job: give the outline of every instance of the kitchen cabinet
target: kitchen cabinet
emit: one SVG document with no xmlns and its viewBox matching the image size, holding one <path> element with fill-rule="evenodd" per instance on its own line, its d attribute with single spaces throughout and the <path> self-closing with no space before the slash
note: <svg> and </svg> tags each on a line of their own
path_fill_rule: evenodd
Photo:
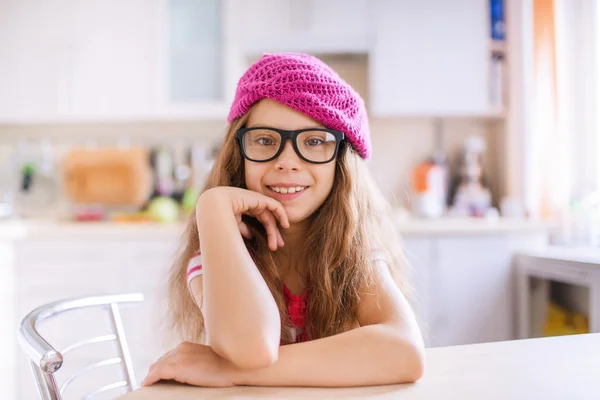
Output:
<svg viewBox="0 0 600 400">
<path fill-rule="evenodd" d="M 369 60 L 370 102 L 370 113 L 375 116 L 486 116 L 497 112 L 490 106 L 489 87 L 489 72 L 491 68 L 489 2 L 478 0 L 459 0 L 455 1 L 435 0 L 377 0 L 372 3 L 373 39 Z"/>
<path fill-rule="evenodd" d="M 0 94 L 0 122 L 46 122 L 138 116 L 146 114 L 151 110 L 152 100 L 157 96 L 152 91 L 152 85 L 156 80 L 153 44 L 157 42 L 157 32 L 153 32 L 153 24 L 158 21 L 152 14 L 152 4 L 157 1 L 138 0 L 118 1 L 93 0 L 82 2 L 74 0 L 53 0 L 41 2 L 32 0 L 6 2 L 3 13 L 8 23 L 0 25 L 0 36 L 6 39 L 0 47 L 2 90 Z"/>
<path fill-rule="evenodd" d="M 159 96 L 157 117 L 170 119 L 205 119 L 225 120 L 235 93 L 237 83 L 246 67 L 243 55 L 239 50 L 239 38 L 235 36 L 235 12 L 239 0 L 210 0 L 201 2 L 193 0 L 157 0 L 159 9 L 159 39 L 158 56 L 159 74 L 157 78 Z"/>
<path fill-rule="evenodd" d="M 480 235 L 470 234 L 462 235 L 449 233 L 433 235 L 410 234 L 404 235 L 404 247 L 409 264 L 410 278 L 417 297 L 413 304 L 424 336 L 426 347 L 437 347 L 509 340 L 516 339 L 513 300 L 516 294 L 515 279 L 512 257 L 518 251 L 541 248 L 546 242 L 546 233 L 539 231 Z"/>
<path fill-rule="evenodd" d="M 271 0 L 237 1 L 236 16 L 237 34 L 241 42 L 241 50 L 247 54 L 260 54 L 264 52 L 296 51 L 310 53 L 363 53 L 369 50 L 369 34 L 371 23 L 368 0 L 322 0 L 316 1 L 294 0 Z"/>
<path fill-rule="evenodd" d="M 491 102 L 492 52 L 504 52 L 504 46 L 490 41 L 488 2 L 477 0 L 446 1 L 442 0 L 325 0 L 315 1 L 293 0 L 206 0 L 201 2 L 192 0 L 49 0 L 41 3 L 35 0 L 0 0 L 3 10 L 0 21 L 0 123 L 61 122 L 204 119 L 225 120 L 237 83 L 250 61 L 264 52 L 297 51 L 322 55 L 358 53 L 368 56 L 369 113 L 374 117 L 399 116 L 501 116 L 503 111 Z"/>
<path fill-rule="evenodd" d="M 0 122 L 72 122 L 193 118 L 207 118 L 224 119 L 235 85 L 234 81 L 241 73 L 228 43 L 234 38 L 224 31 L 230 28 L 230 1 L 210 0 L 201 2 L 186 0 L 90 0 L 85 2 L 74 0 L 52 0 L 41 3 L 31 0 L 6 2 L 0 24 L 0 88 Z"/>
<path fill-rule="evenodd" d="M 461 238 L 450 237 L 441 238 L 436 241 L 437 262 L 433 264 L 430 273 L 434 282 L 432 295 L 436 296 L 434 316 L 431 321 L 436 330 L 434 334 L 436 346 L 443 346 L 508 340 L 514 338 L 512 317 L 513 313 L 512 302 L 514 295 L 511 260 L 512 254 L 503 237 L 493 236 Z"/>
<path fill-rule="evenodd" d="M 66 113 L 68 100 L 67 91 L 69 73 L 68 68 L 68 43 L 69 32 L 68 27 L 69 15 L 65 12 L 71 0 L 36 1 L 32 0 L 13 1 L 3 0 L 0 4 L 2 11 L 0 15 L 0 121 L 23 120 L 42 118 L 49 119 Z"/>
<path fill-rule="evenodd" d="M 88 0 L 84 1 L 71 1 L 66 11 L 70 16 L 69 59 L 67 64 L 70 68 L 67 85 L 69 92 L 69 109 L 68 116 L 75 119 L 89 119 L 141 117 L 157 111 L 157 102 L 158 62 L 157 53 L 160 35 L 158 30 L 159 14 L 156 0 L 131 0 L 123 1 Z"/>
</svg>

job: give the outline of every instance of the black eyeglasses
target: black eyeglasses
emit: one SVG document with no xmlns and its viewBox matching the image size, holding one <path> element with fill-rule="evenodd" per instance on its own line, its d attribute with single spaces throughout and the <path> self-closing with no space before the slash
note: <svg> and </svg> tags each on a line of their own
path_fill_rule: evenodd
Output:
<svg viewBox="0 0 600 400">
<path fill-rule="evenodd" d="M 321 128 L 312 128 L 296 130 L 287 130 L 263 127 L 241 128 L 236 133 L 243 155 L 247 159 L 254 162 L 267 162 L 279 157 L 288 138 L 292 141 L 294 150 L 301 159 L 309 163 L 320 164 L 331 162 L 337 155 L 340 143 L 344 140 L 344 133 L 336 130 Z"/>
</svg>

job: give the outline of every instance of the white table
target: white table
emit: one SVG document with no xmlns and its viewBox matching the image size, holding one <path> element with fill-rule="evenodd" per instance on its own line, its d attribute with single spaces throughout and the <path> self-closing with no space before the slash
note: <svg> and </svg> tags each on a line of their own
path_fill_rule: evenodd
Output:
<svg viewBox="0 0 600 400">
<path fill-rule="evenodd" d="M 501 399 L 557 399 L 600 399 L 600 334 L 582 335 L 512 341 L 427 349 L 427 368 L 425 377 L 415 384 L 358 388 L 325 389 L 321 388 L 278 388 L 236 387 L 224 389 L 199 388 L 172 384 L 160 384 L 138 390 L 122 396 L 120 400 L 205 399 L 288 399 L 311 398 L 327 399 L 352 398 L 387 399 L 484 399 L 488 400 Z"/>
</svg>

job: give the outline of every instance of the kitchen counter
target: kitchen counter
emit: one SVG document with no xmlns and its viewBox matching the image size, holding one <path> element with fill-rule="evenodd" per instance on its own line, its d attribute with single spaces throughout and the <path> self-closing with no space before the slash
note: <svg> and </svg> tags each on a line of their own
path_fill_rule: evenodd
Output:
<svg viewBox="0 0 600 400">
<path fill-rule="evenodd" d="M 415 384 L 356 388 L 277 388 L 237 387 L 222 389 L 200 388 L 174 384 L 159 384 L 134 391 L 119 398 L 120 400 L 205 399 L 287 399 L 312 398 L 327 399 L 350 398 L 387 399 L 442 399 L 447 398 L 467 400 L 494 399 L 561 399 L 600 399 L 600 387 L 598 379 L 600 368 L 600 334 L 579 335 L 427 349 L 426 354 L 426 372 L 424 378 Z"/>
<path fill-rule="evenodd" d="M 67 236 L 106 235 L 120 235 L 138 237 L 152 237 L 161 236 L 169 238 L 175 238 L 182 234 L 185 227 L 185 223 L 172 223 L 168 224 L 148 223 L 85 222 L 79 222 L 48 220 L 13 220 L 11 221 L 0 221 L 0 239 L 18 239 L 25 238 L 63 235 Z M 398 218 L 397 223 L 400 233 L 407 236 L 448 235 L 474 235 L 513 234 L 537 232 L 547 232 L 556 227 L 553 223 L 537 221 L 502 219 L 492 220 L 447 218 L 436 220 L 423 220 Z"/>
</svg>

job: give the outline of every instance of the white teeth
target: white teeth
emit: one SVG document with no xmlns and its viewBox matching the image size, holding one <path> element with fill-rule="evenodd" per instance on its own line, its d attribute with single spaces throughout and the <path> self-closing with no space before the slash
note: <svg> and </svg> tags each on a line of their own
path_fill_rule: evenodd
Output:
<svg viewBox="0 0 600 400">
<path fill-rule="evenodd" d="M 307 187 L 298 186 L 296 187 L 287 187 L 289 188 L 283 187 L 270 187 L 270 189 L 278 193 L 289 194 L 293 194 L 297 192 L 299 192 L 305 189 Z"/>
</svg>

